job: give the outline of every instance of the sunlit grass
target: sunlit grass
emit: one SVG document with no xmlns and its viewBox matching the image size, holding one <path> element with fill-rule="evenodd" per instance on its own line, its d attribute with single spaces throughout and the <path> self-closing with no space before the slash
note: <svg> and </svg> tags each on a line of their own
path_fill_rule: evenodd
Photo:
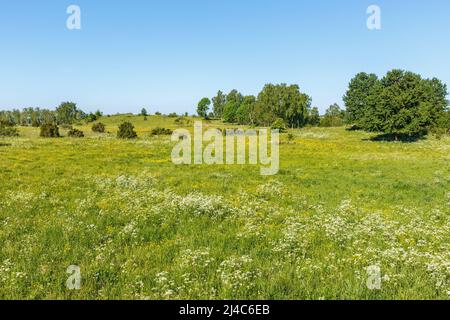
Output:
<svg viewBox="0 0 450 320">
<path fill-rule="evenodd" d="M 450 140 L 431 138 L 412 143 L 371 142 L 371 134 L 346 131 L 342 128 L 310 128 L 292 131 L 294 138 L 291 142 L 283 134 L 280 147 L 281 162 L 279 175 L 271 177 L 261 177 L 258 166 L 174 166 L 170 158 L 171 147 L 170 136 L 153 137 L 149 134 L 154 127 L 178 128 L 173 118 L 151 116 L 145 121 L 143 117 L 122 115 L 102 118 L 107 134 L 91 133 L 91 124 L 76 127 L 84 131 L 87 137 L 82 139 L 63 138 L 41 139 L 37 128 L 20 128 L 21 137 L 0 140 L 0 298 L 162 299 L 197 298 L 209 299 L 238 298 L 285 299 L 449 299 L 450 215 Z M 132 121 L 140 138 L 131 142 L 115 139 L 117 127 L 123 120 Z M 82 278 L 81 290 L 73 291 L 66 289 L 66 270 L 69 265 L 80 265 Z M 382 290 L 368 290 L 366 267 L 379 264 L 382 272 Z M 213 121 L 208 126 L 236 127 Z"/>
</svg>

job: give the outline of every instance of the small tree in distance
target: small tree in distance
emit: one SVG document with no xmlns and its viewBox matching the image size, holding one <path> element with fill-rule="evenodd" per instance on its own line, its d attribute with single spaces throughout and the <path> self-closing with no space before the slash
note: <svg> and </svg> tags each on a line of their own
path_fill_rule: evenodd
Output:
<svg viewBox="0 0 450 320">
<path fill-rule="evenodd" d="M 318 126 L 320 123 L 320 116 L 319 111 L 317 107 L 314 107 L 310 110 L 308 118 L 308 123 L 312 126 Z"/>
<path fill-rule="evenodd" d="M 211 103 L 210 99 L 205 97 L 206 98 L 202 98 L 200 102 L 198 104 L 197 112 L 200 117 L 207 118 L 209 108 L 211 104 Z"/>
<path fill-rule="evenodd" d="M 344 123 L 344 117 L 345 113 L 344 111 L 340 109 L 339 105 L 335 103 L 328 108 L 323 118 L 321 119 L 320 124 L 321 127 L 338 127 L 343 125 Z"/>
</svg>

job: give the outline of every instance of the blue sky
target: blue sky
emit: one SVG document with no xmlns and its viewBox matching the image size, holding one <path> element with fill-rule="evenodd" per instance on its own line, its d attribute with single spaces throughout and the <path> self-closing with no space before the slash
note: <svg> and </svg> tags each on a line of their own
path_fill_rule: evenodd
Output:
<svg viewBox="0 0 450 320">
<path fill-rule="evenodd" d="M 342 103 L 342 97 L 351 78 L 359 71 L 373 72 L 382 75 L 391 68 L 401 68 L 420 73 L 426 77 L 437 77 L 450 85 L 450 0 L 413 1 L 399 0 L 317 0 L 313 1 L 289 0 L 127 0 L 48 0 L 32 1 L 2 1 L 0 7 L 0 109 L 34 106 L 53 108 L 62 101 L 73 100 L 83 109 L 89 111 L 99 109 L 107 113 L 126 112 L 138 112 L 144 105 L 151 112 L 194 112 L 197 102 L 204 96 L 212 97 L 219 89 L 226 91 L 236 88 L 245 94 L 257 94 L 265 83 L 296 83 L 313 98 L 313 104 L 323 111 L 334 102 Z M 372 3 L 381 7 L 382 30 L 371 31 L 366 28 L 366 9 Z M 72 4 L 80 5 L 82 30 L 71 30 L 66 29 L 66 8 Z"/>
</svg>

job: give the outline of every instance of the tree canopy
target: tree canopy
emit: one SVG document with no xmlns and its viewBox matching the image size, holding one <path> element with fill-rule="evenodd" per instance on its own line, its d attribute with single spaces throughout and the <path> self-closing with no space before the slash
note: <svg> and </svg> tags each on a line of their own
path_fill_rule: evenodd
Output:
<svg viewBox="0 0 450 320">
<path fill-rule="evenodd" d="M 423 79 L 420 75 L 407 71 L 395 69 L 387 73 L 382 79 L 378 80 L 376 76 L 361 73 L 351 80 L 348 91 L 344 97 L 347 109 L 347 116 L 350 121 L 366 131 L 376 131 L 396 135 L 419 135 L 426 134 L 431 127 L 436 126 L 448 106 L 447 95 L 447 87 L 438 79 Z"/>
<path fill-rule="evenodd" d="M 56 119 L 59 125 L 60 124 L 71 124 L 77 120 L 84 118 L 85 115 L 83 111 L 79 110 L 76 105 L 76 103 L 70 102 L 62 102 L 56 109 Z"/>
<path fill-rule="evenodd" d="M 198 104 L 197 111 L 198 115 L 204 118 L 207 118 L 209 108 L 211 104 L 211 103 L 210 99 L 205 97 L 206 98 L 202 98 Z"/>
<path fill-rule="evenodd" d="M 213 112 L 214 116 L 218 118 L 222 117 L 223 113 L 223 109 L 226 103 L 226 97 L 223 93 L 223 92 L 219 90 L 216 96 L 217 97 L 212 98 L 213 108 Z"/>
</svg>

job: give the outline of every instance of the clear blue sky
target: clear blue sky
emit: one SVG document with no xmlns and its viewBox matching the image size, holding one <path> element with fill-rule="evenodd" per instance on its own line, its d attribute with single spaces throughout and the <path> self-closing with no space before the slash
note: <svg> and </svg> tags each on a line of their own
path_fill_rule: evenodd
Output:
<svg viewBox="0 0 450 320">
<path fill-rule="evenodd" d="M 125 112 L 138 112 L 144 105 L 151 112 L 194 112 L 196 104 L 201 97 L 214 95 L 218 89 L 225 91 L 235 88 L 246 94 L 257 94 L 265 83 L 296 83 L 313 98 L 313 103 L 322 111 L 335 102 L 341 103 L 349 80 L 359 71 L 373 72 L 382 75 L 389 69 L 402 68 L 417 72 L 427 77 L 437 76 L 450 86 L 450 0 L 413 1 L 399 0 L 312 0 L 308 1 L 296 0 L 121 0 L 44 0 L 36 1 L 13 0 L 0 3 L 0 109 L 34 106 L 53 108 L 62 101 L 73 100 L 83 109 L 90 111 L 98 108 L 108 113 Z M 382 31 L 369 31 L 366 26 L 366 9 L 371 4 L 380 5 L 382 12 Z M 66 30 L 66 9 L 71 4 L 80 5 L 82 29 L 78 31 Z"/>
</svg>

